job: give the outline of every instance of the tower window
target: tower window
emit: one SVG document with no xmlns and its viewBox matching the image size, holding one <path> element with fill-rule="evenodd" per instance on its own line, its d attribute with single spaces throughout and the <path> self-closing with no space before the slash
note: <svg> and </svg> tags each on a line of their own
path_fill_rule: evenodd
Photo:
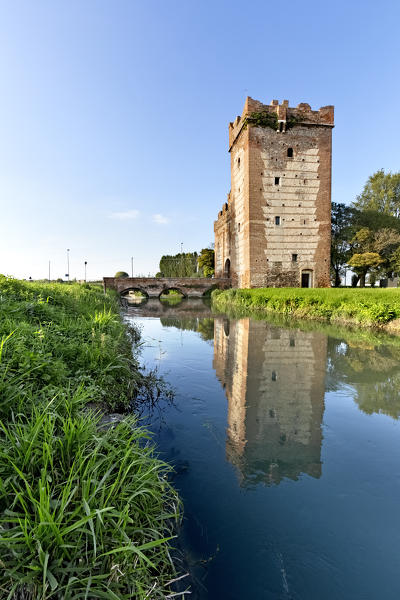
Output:
<svg viewBox="0 0 400 600">
<path fill-rule="evenodd" d="M 271 377 L 272 381 L 276 381 L 277 379 L 277 373 L 274 371 L 272 371 L 272 375 Z"/>
<path fill-rule="evenodd" d="M 275 185 L 279 185 L 280 183 L 280 177 L 275 177 L 274 181 L 275 183 Z"/>
<path fill-rule="evenodd" d="M 237 161 L 238 165 L 239 168 L 240 166 L 240 156 Z"/>
<path fill-rule="evenodd" d="M 287 156 L 290 158 L 293 158 L 293 148 L 288 148 L 287 152 Z"/>
<path fill-rule="evenodd" d="M 282 132 L 283 132 L 283 124 L 282 120 L 279 124 L 279 131 Z"/>
<path fill-rule="evenodd" d="M 275 225 L 278 225 L 279 227 L 280 223 L 280 216 L 275 216 Z"/>
<path fill-rule="evenodd" d="M 298 256 L 298 254 L 292 254 L 292 262 L 297 262 Z"/>
<path fill-rule="evenodd" d="M 238 223 L 238 230 L 240 233 L 240 223 Z"/>
</svg>

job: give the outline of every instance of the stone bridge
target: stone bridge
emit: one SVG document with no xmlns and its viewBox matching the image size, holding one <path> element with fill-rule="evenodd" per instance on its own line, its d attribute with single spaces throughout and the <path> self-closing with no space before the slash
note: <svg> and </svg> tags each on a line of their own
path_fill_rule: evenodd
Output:
<svg viewBox="0 0 400 600">
<path fill-rule="evenodd" d="M 227 278 L 151 278 L 131 277 L 125 278 L 103 277 L 103 284 L 104 290 L 111 289 L 116 290 L 122 297 L 132 291 L 139 291 L 151 298 L 158 297 L 162 294 L 170 290 L 180 291 L 184 297 L 202 297 L 215 288 L 226 289 L 231 287 L 231 281 Z"/>
</svg>

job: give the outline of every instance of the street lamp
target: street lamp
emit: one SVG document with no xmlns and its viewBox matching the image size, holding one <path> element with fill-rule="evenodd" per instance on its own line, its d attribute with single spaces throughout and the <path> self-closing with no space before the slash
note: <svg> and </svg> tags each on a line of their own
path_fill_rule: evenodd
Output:
<svg viewBox="0 0 400 600">
<path fill-rule="evenodd" d="M 84 261 L 84 280 L 86 284 L 87 276 L 87 261 Z"/>
<path fill-rule="evenodd" d="M 133 279 L 133 255 L 131 258 L 131 276 Z"/>
<path fill-rule="evenodd" d="M 69 255 L 70 249 L 67 249 L 67 274 L 68 284 L 70 280 L 70 270 L 69 259 Z"/>
</svg>

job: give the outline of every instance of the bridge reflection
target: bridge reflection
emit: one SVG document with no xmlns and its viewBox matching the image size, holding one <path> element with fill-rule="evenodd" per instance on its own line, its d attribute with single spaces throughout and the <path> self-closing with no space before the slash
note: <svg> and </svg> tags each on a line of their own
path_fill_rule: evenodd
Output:
<svg viewBox="0 0 400 600">
<path fill-rule="evenodd" d="M 224 388 L 228 401 L 227 457 L 237 468 L 242 485 L 250 485 L 262 482 L 269 484 L 279 484 L 284 478 L 297 479 L 302 472 L 318 479 L 321 474 L 321 451 L 322 435 L 321 426 L 324 409 L 324 386 L 327 351 L 327 337 L 322 334 L 280 329 L 264 322 L 247 319 L 231 320 L 215 318 L 214 369 Z"/>
<path fill-rule="evenodd" d="M 180 325 L 178 320 L 187 318 L 191 319 L 196 318 L 206 318 L 211 316 L 210 301 L 206 299 L 191 298 L 167 299 L 162 300 L 153 298 L 139 298 L 134 300 L 130 299 L 127 302 L 127 306 L 128 314 L 139 315 L 145 317 L 171 317 L 174 321 L 174 326 L 178 328 L 189 329 L 189 327 L 185 327 L 184 322 Z"/>
</svg>

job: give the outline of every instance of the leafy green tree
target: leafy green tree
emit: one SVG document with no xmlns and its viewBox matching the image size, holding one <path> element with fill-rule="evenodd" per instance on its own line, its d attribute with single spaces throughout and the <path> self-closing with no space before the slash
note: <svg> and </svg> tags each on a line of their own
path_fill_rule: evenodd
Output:
<svg viewBox="0 0 400 600">
<path fill-rule="evenodd" d="M 359 229 L 364 228 L 370 229 L 372 231 L 376 231 L 380 229 L 392 229 L 400 232 L 400 219 L 388 214 L 380 212 L 376 210 L 359 210 L 353 207 L 352 206 L 351 228 L 354 233 Z"/>
<path fill-rule="evenodd" d="M 350 243 L 353 256 L 349 259 L 348 264 L 360 276 L 360 285 L 364 287 L 366 274 L 374 269 L 374 275 L 380 274 L 386 277 L 390 277 L 393 271 L 397 271 L 399 264 L 398 260 L 400 256 L 398 249 L 400 246 L 400 232 L 393 229 L 386 228 L 380 229 L 374 232 L 367 228 L 361 228 L 355 234 Z"/>
<path fill-rule="evenodd" d="M 393 272 L 398 270 L 399 265 L 398 261 L 400 242 L 400 232 L 392 229 L 385 228 L 379 230 L 374 234 L 373 247 L 375 251 L 379 253 L 383 261 L 380 270 L 387 277 L 391 277 Z"/>
<path fill-rule="evenodd" d="M 331 236 L 331 266 L 332 278 L 335 288 L 341 285 L 341 276 L 345 274 L 345 266 L 349 258 L 350 242 L 353 236 L 353 232 L 352 228 L 353 222 L 354 209 L 341 203 L 336 203 L 332 202 L 332 212 L 331 221 L 332 225 Z"/>
<path fill-rule="evenodd" d="M 197 275 L 197 260 L 198 256 L 196 251 L 192 253 L 179 253 L 176 255 L 166 255 L 162 256 L 159 264 L 160 270 L 164 277 L 192 277 Z"/>
<path fill-rule="evenodd" d="M 202 249 L 198 258 L 198 264 L 199 268 L 202 272 L 205 277 L 213 277 L 215 270 L 215 253 L 213 249 L 209 248 Z"/>
<path fill-rule="evenodd" d="M 378 253 L 374 252 L 365 252 L 361 254 L 354 254 L 351 258 L 348 263 L 351 268 L 359 275 L 360 279 L 360 287 L 365 287 L 365 281 L 367 273 L 372 269 L 378 267 L 382 264 L 383 260 Z"/>
<path fill-rule="evenodd" d="M 398 218 L 400 217 L 400 172 L 396 173 L 385 173 L 382 168 L 369 177 L 365 185 L 361 194 L 357 198 L 354 204 L 355 208 L 364 211 L 375 211 Z"/>
<path fill-rule="evenodd" d="M 129 276 L 129 274 L 123 271 L 119 271 L 115 274 L 115 278 L 128 278 Z"/>
</svg>

